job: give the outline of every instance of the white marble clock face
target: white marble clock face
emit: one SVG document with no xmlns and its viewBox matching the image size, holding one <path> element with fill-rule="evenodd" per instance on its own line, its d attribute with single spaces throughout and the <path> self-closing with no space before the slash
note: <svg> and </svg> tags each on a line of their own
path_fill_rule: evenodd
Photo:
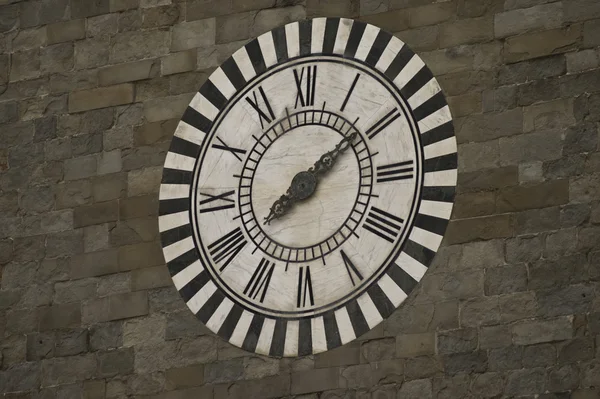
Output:
<svg viewBox="0 0 600 399">
<path fill-rule="evenodd" d="M 290 24 L 266 33 L 240 49 L 213 73 L 191 102 L 177 128 L 165 164 L 160 195 L 159 227 L 166 261 L 175 285 L 192 312 L 209 328 L 233 344 L 250 351 L 273 356 L 299 356 L 326 351 L 350 341 L 372 329 L 400 305 L 423 276 L 441 242 L 452 209 L 457 163 L 456 145 L 450 112 L 438 83 L 419 57 L 398 39 L 371 25 L 346 19 L 321 18 Z"/>
</svg>

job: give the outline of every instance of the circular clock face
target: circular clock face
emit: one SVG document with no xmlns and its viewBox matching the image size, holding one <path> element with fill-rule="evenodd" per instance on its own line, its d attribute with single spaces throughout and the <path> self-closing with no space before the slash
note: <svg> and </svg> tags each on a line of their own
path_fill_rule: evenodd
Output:
<svg viewBox="0 0 600 399">
<path fill-rule="evenodd" d="M 357 338 L 377 325 L 401 304 L 425 273 L 441 241 L 451 214 L 457 174 L 457 150 L 450 111 L 438 84 L 422 60 L 400 40 L 374 26 L 349 19 L 319 18 L 282 26 L 251 41 L 216 69 L 192 100 L 176 130 L 165 164 L 160 194 L 159 225 L 165 258 L 175 286 L 192 312 L 214 332 L 235 345 L 254 352 L 274 356 L 299 356 L 326 351 Z"/>
</svg>

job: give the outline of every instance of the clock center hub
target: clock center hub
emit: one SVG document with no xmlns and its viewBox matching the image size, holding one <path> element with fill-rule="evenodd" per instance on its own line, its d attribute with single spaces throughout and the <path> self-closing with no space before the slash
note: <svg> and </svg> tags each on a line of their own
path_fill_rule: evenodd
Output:
<svg viewBox="0 0 600 399">
<path fill-rule="evenodd" d="M 295 175 L 292 181 L 291 186 L 291 193 L 293 197 L 299 200 L 305 199 L 311 196 L 315 191 L 317 183 L 315 176 L 311 173 L 306 171 L 302 171 Z"/>
</svg>

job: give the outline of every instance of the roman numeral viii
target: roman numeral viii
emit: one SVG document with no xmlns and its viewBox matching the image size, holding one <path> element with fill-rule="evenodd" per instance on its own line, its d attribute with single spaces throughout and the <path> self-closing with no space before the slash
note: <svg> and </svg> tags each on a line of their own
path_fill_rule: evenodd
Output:
<svg viewBox="0 0 600 399">
<path fill-rule="evenodd" d="M 299 75 L 297 69 L 293 70 L 297 90 L 297 94 L 294 108 L 297 108 L 299 102 L 302 107 L 307 106 L 313 106 L 315 101 L 315 94 L 317 71 L 317 66 L 302 67 Z M 306 73 L 306 81 L 303 85 L 303 80 Z"/>
<path fill-rule="evenodd" d="M 401 116 L 399 109 L 393 109 L 376 122 L 365 132 L 368 138 L 372 139 L 393 122 Z"/>
<path fill-rule="evenodd" d="M 310 271 L 310 266 L 304 267 L 299 267 L 298 290 L 297 295 L 297 307 L 299 308 L 307 306 L 307 298 L 308 300 L 308 306 L 313 306 L 314 302 L 312 286 Z"/>
<path fill-rule="evenodd" d="M 246 101 L 255 109 L 258 114 L 262 129 L 264 130 L 265 126 L 263 119 L 268 126 L 275 118 L 274 113 L 267 97 L 261 85 L 257 88 L 263 101 L 264 109 L 261 105 L 258 99 L 256 93 L 256 89 L 252 93 L 252 98 L 248 96 L 246 97 Z"/>
<path fill-rule="evenodd" d="M 343 250 L 340 250 L 340 253 L 349 276 L 354 287 L 356 284 L 353 275 L 356 276 L 357 282 L 360 280 L 362 281 L 363 277 L 350 259 Z"/>
<path fill-rule="evenodd" d="M 234 208 L 234 200 L 229 197 L 235 194 L 235 189 L 218 195 L 214 195 L 205 193 L 200 193 L 200 195 L 208 198 L 201 201 L 199 203 L 200 206 L 209 204 L 213 206 L 201 207 L 199 212 L 202 213 L 213 212 L 226 209 Z"/>
<path fill-rule="evenodd" d="M 211 244 L 207 247 L 214 262 L 219 263 L 223 261 L 219 270 L 223 271 L 228 265 L 242 249 L 247 243 L 239 226 L 237 228 L 228 233 Z"/>
<path fill-rule="evenodd" d="M 381 210 L 375 207 L 372 207 L 368 214 L 363 226 L 367 230 L 391 243 L 393 243 L 398 235 L 402 227 L 404 221 L 400 218 L 389 213 Z"/>
<path fill-rule="evenodd" d="M 263 258 L 252 276 L 243 293 L 253 300 L 258 298 L 261 303 L 263 302 L 274 270 L 274 263 Z"/>
<path fill-rule="evenodd" d="M 398 180 L 402 180 L 409 179 L 413 178 L 414 168 L 412 160 L 377 167 L 377 183 L 381 183 Z"/>
</svg>

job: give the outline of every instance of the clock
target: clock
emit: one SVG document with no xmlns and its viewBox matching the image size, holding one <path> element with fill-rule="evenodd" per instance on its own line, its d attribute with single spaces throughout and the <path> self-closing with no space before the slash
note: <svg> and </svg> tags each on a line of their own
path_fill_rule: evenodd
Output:
<svg viewBox="0 0 600 399">
<path fill-rule="evenodd" d="M 438 83 L 422 60 L 402 41 L 375 26 L 350 19 L 319 18 L 287 24 L 262 35 L 242 47 L 216 69 L 192 99 L 176 129 L 165 163 L 160 191 L 159 226 L 164 256 L 174 284 L 190 310 L 211 330 L 230 343 L 248 351 L 276 357 L 302 356 L 326 351 L 358 338 L 387 318 L 407 297 L 427 270 L 441 242 L 452 210 L 457 176 L 457 149 L 450 110 Z"/>
</svg>

